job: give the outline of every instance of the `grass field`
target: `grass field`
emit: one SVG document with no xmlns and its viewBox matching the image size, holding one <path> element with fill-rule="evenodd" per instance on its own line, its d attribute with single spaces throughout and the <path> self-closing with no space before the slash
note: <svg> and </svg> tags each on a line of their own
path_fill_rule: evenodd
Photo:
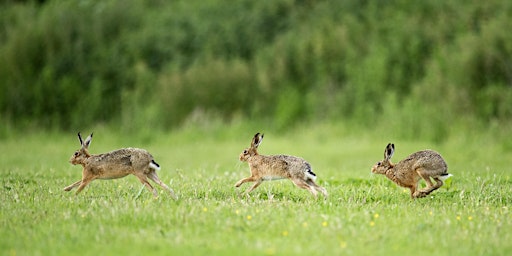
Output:
<svg viewBox="0 0 512 256">
<path fill-rule="evenodd" d="M 116 180 L 94 181 L 78 196 L 61 189 L 81 178 L 81 167 L 69 165 L 68 159 L 79 146 L 76 134 L 50 133 L 31 133 L 27 135 L 15 135 L 0 141 L 0 238 L 0 255 L 213 255 L 508 255 L 512 249 L 512 191 L 511 168 L 512 150 L 507 143 L 488 134 L 456 136 L 438 145 L 429 142 L 394 140 L 396 151 L 393 158 L 395 162 L 416 150 L 431 148 L 441 152 L 454 176 L 450 183 L 424 199 L 411 200 L 408 192 L 381 176 L 369 174 L 371 166 L 382 158 L 385 145 L 392 140 L 392 136 L 374 134 L 362 136 L 363 132 L 353 133 L 332 125 L 297 129 L 284 135 L 267 131 L 259 150 L 261 154 L 289 154 L 301 156 L 311 163 L 320 183 L 330 194 L 326 200 L 313 198 L 307 191 L 297 188 L 288 180 L 265 182 L 248 197 L 239 194 L 249 186 L 245 183 L 241 189 L 234 189 L 234 182 L 249 175 L 248 165 L 238 161 L 238 155 L 249 143 L 256 130 L 234 129 L 193 129 L 164 134 L 129 137 L 104 128 L 96 128 L 90 150 L 93 154 L 130 146 L 147 148 L 162 167 L 159 177 L 176 191 L 180 199 L 176 202 L 159 188 L 160 196 L 155 198 L 132 176 Z"/>
</svg>

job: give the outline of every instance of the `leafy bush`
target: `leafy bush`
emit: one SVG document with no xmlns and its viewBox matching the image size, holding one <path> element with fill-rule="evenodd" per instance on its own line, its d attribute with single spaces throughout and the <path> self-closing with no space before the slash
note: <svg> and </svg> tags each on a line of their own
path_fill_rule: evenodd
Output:
<svg viewBox="0 0 512 256">
<path fill-rule="evenodd" d="M 147 127 L 165 129 L 175 127 L 199 116 L 214 116 L 226 121 L 235 118 L 269 120 L 275 128 L 283 129 L 303 121 L 343 120 L 367 127 L 381 126 L 398 131 L 405 137 L 419 136 L 440 141 L 451 132 L 450 125 L 457 118 L 479 123 L 494 122 L 509 122 L 512 111 L 512 47 L 511 24 L 508 17 L 512 10 L 512 3 L 494 0 L 482 2 L 450 1 L 306 1 L 292 0 L 270 1 L 159 1 L 109 0 L 100 2 L 55 0 L 39 4 L 8 2 L 2 3 L 0 23 L 0 91 L 0 111 L 2 119 L 17 125 L 32 123 L 48 128 L 73 129 L 99 122 L 119 124 L 130 132 Z"/>
</svg>

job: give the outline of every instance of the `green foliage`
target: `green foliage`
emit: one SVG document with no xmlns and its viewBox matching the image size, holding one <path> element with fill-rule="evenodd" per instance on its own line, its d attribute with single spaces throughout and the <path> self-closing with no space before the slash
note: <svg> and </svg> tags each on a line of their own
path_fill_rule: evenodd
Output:
<svg viewBox="0 0 512 256">
<path fill-rule="evenodd" d="M 512 113 L 511 61 L 512 51 L 511 24 L 509 20 L 512 4 L 507 1 L 379 1 L 251 1 L 247 0 L 228 2 L 215 0 L 201 1 L 67 1 L 55 0 L 37 4 L 32 3 L 6 2 L 2 4 L 0 23 L 0 107 L 1 119 L 20 127 L 28 123 L 48 128 L 75 129 L 96 123 L 115 123 L 130 131 L 152 128 L 167 129 L 179 126 L 201 116 L 207 119 L 215 116 L 225 122 L 235 119 L 253 119 L 269 121 L 274 128 L 285 129 L 301 122 L 340 120 L 352 122 L 364 128 L 387 127 L 401 132 L 404 138 L 418 137 L 440 141 L 451 135 L 453 122 L 483 124 L 490 122 L 509 124 Z"/>
<path fill-rule="evenodd" d="M 23 8 L 17 5 L 9 6 L 15 14 L 20 10 L 29 9 L 32 13 L 25 15 L 18 14 L 3 20 L 2 25 L 6 27 L 4 36 L 6 39 L 1 48 L 3 59 L 0 69 L 0 73 L 5 77 L 0 86 L 3 92 L 2 103 L 2 111 L 15 120 L 29 119 L 40 123 L 47 127 L 59 127 L 66 128 L 86 125 L 92 122 L 109 121 L 119 112 L 120 98 L 119 96 L 123 89 L 133 87 L 133 79 L 121 46 L 115 42 L 121 37 L 124 26 L 128 26 L 136 20 L 136 7 L 131 7 L 123 2 L 104 2 L 96 4 L 80 1 L 47 3 L 40 6 L 27 5 Z"/>
<path fill-rule="evenodd" d="M 222 117 L 228 119 L 234 115 L 251 112 L 249 107 L 254 99 L 254 83 L 251 78 L 251 74 L 250 69 L 245 62 L 238 59 L 229 61 L 217 60 L 209 61 L 205 64 L 201 62 L 197 62 L 184 72 L 176 71 L 171 71 L 170 74 L 161 78 L 157 88 L 158 94 L 156 98 L 161 104 L 160 109 L 170 117 L 164 117 L 167 126 L 178 124 L 191 115 L 192 119 L 195 114 L 204 112 L 208 114 L 214 114 Z"/>
</svg>

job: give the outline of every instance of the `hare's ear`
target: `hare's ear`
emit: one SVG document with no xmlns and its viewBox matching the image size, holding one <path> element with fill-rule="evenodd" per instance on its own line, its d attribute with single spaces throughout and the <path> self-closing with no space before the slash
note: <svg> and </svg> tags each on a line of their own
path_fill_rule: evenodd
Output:
<svg viewBox="0 0 512 256">
<path fill-rule="evenodd" d="M 94 133 L 91 133 L 82 144 L 82 147 L 86 149 L 88 149 L 88 147 L 89 147 L 92 140 L 93 134 Z M 81 141 L 81 138 L 80 139 Z"/>
<path fill-rule="evenodd" d="M 386 147 L 384 154 L 384 159 L 386 160 L 390 160 L 394 153 L 395 148 L 394 145 L 395 144 L 389 143 Z"/>
<path fill-rule="evenodd" d="M 262 141 L 264 136 L 264 134 L 256 133 L 251 143 L 251 147 L 253 148 L 257 148 Z"/>
<path fill-rule="evenodd" d="M 80 132 L 78 132 L 78 137 L 81 145 L 83 145 L 83 142 Z"/>
</svg>

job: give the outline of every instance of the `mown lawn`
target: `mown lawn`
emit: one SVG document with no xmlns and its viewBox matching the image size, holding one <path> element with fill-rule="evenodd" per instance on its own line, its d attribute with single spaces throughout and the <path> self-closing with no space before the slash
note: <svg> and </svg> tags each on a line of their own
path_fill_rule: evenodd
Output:
<svg viewBox="0 0 512 256">
<path fill-rule="evenodd" d="M 117 180 L 95 181 L 77 196 L 62 189 L 81 177 L 81 167 L 69 165 L 68 159 L 79 146 L 76 134 L 38 133 L 19 135 L 0 141 L 0 238 L 0 255 L 7 255 L 172 255 L 436 255 L 505 255 L 512 251 L 512 215 L 510 211 L 512 200 L 512 185 L 510 163 L 512 152 L 503 142 L 490 140 L 491 135 L 480 135 L 466 140 L 463 136 L 438 144 L 420 141 L 392 141 L 396 144 L 395 162 L 416 150 L 431 148 L 440 152 L 445 158 L 454 177 L 449 184 L 423 199 L 411 200 L 408 192 L 381 176 L 369 174 L 371 166 L 382 158 L 384 147 L 391 138 L 377 134 L 362 136 L 332 127 L 319 126 L 295 130 L 284 135 L 267 131 L 260 149 L 260 154 L 276 154 L 285 153 L 304 157 L 311 163 L 320 183 L 330 194 L 326 200 L 313 198 L 307 191 L 297 188 L 288 180 L 265 182 L 249 196 L 239 195 L 250 185 L 244 184 L 241 189 L 234 189 L 235 182 L 250 174 L 247 164 L 238 162 L 238 154 L 247 146 L 256 131 L 178 131 L 172 134 L 131 137 L 101 128 L 96 132 L 90 148 L 92 154 L 129 146 L 142 147 L 150 151 L 163 168 L 158 175 L 177 192 L 179 200 L 175 201 L 159 188 L 160 196 L 156 199 L 132 176 Z"/>
</svg>

